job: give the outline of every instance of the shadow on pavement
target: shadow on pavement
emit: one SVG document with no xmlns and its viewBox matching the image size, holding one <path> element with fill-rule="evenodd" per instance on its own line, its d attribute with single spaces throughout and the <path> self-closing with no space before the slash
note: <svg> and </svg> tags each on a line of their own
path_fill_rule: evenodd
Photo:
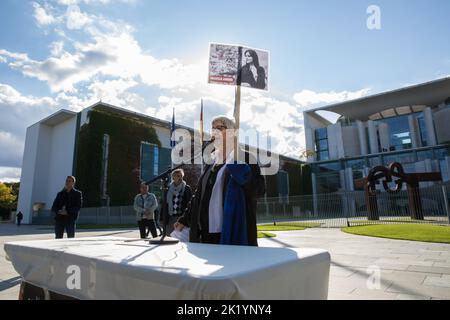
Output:
<svg viewBox="0 0 450 320">
<path fill-rule="evenodd" d="M 21 277 L 19 276 L 17 276 L 6 280 L 0 281 L 0 292 L 11 288 L 16 286 L 20 284 L 21 282 Z"/>
</svg>

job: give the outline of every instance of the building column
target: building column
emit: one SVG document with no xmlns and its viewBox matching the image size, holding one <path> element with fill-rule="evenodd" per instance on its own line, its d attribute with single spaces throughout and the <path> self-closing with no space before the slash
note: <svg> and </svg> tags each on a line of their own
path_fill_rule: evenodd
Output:
<svg viewBox="0 0 450 320">
<path fill-rule="evenodd" d="M 379 133 L 381 150 L 382 152 L 386 152 L 390 150 L 390 138 L 389 127 L 387 123 L 379 123 L 378 128 Z"/>
<path fill-rule="evenodd" d="M 427 140 L 428 146 L 434 146 L 437 144 L 435 131 L 434 126 L 433 115 L 432 111 L 430 107 L 426 107 L 423 112 L 424 114 L 424 118 L 427 131 Z"/>
<path fill-rule="evenodd" d="M 366 132 L 365 127 L 363 122 L 358 120 L 357 123 L 359 140 L 360 142 L 360 151 L 361 155 L 366 155 L 370 152 L 368 152 L 368 148 L 366 136 Z"/>
<path fill-rule="evenodd" d="M 353 216 L 352 217 L 356 216 L 356 205 L 354 189 L 354 182 L 353 169 L 351 168 L 347 168 L 347 180 L 348 188 L 347 197 L 349 204 L 349 216 Z"/>
<path fill-rule="evenodd" d="M 433 171 L 432 166 L 432 160 L 430 159 L 426 159 L 424 160 L 425 172 L 427 172 L 428 173 Z M 426 186 L 430 187 L 431 186 L 433 185 L 433 182 L 429 182 L 431 181 L 427 182 L 426 181 Z"/>
<path fill-rule="evenodd" d="M 328 143 L 329 151 L 329 155 L 330 159 L 337 159 L 342 158 L 345 156 L 343 144 L 342 129 L 340 122 L 327 127 Z"/>
<path fill-rule="evenodd" d="M 445 182 L 450 181 L 450 156 L 446 156 L 445 158 L 446 174 L 442 174 L 442 169 L 441 167 L 442 180 Z"/>
<path fill-rule="evenodd" d="M 312 193 L 313 201 L 313 216 L 317 216 L 318 214 L 317 194 L 317 184 L 316 175 L 315 173 L 311 173 L 312 188 L 313 194 Z"/>
<path fill-rule="evenodd" d="M 305 129 L 306 151 L 315 151 L 315 140 L 314 133 L 313 129 L 309 128 L 307 128 Z M 307 160 L 309 162 L 315 161 L 318 158 L 315 155 L 308 153 Z"/>
<path fill-rule="evenodd" d="M 418 132 L 418 127 L 417 120 L 414 116 L 410 115 L 408 116 L 408 120 L 410 135 L 412 146 L 412 148 L 416 148 L 421 147 L 421 141 Z"/>
<path fill-rule="evenodd" d="M 378 142 L 376 125 L 374 121 L 370 120 L 367 122 L 368 126 L 369 139 L 370 149 L 370 154 L 379 153 Z"/>
</svg>

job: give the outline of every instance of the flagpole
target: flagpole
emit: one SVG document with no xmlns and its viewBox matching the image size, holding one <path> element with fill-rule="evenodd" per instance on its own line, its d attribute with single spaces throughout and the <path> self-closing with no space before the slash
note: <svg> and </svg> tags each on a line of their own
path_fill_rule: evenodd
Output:
<svg viewBox="0 0 450 320">
<path fill-rule="evenodd" d="M 201 99 L 201 103 L 200 118 L 200 150 L 203 150 L 204 135 L 204 130 L 203 132 L 204 127 L 203 118 L 203 99 Z M 203 151 L 201 153 L 201 174 L 203 174 L 204 170 L 204 164 Z"/>
<path fill-rule="evenodd" d="M 173 134 L 175 130 L 175 113 L 174 109 L 175 109 L 173 106 L 173 113 L 171 125 L 171 131 L 170 144 L 171 150 L 172 152 L 175 145 L 175 141 L 173 139 Z M 173 170 L 174 166 L 174 163 L 171 155 L 171 167 Z"/>
</svg>

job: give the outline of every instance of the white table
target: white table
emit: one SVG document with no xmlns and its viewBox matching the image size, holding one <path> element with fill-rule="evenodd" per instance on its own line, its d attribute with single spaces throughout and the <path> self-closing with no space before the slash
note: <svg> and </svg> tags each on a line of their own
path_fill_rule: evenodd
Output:
<svg viewBox="0 0 450 320">
<path fill-rule="evenodd" d="M 191 243 L 179 243 L 175 245 L 162 246 L 150 245 L 142 240 L 128 243 L 127 238 L 111 237 L 93 237 L 89 238 L 12 242 L 4 245 L 7 256 L 16 270 L 26 282 L 63 295 L 79 299 L 327 299 L 330 261 L 330 253 L 321 249 L 272 248 L 214 245 Z"/>
</svg>

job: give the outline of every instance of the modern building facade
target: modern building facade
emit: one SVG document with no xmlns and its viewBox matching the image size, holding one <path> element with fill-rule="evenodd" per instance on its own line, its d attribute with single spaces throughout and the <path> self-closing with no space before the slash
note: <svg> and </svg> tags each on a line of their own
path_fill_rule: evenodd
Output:
<svg viewBox="0 0 450 320">
<path fill-rule="evenodd" d="M 306 111 L 304 115 L 306 146 L 312 173 L 312 189 L 315 194 L 355 190 L 354 181 L 367 175 L 370 169 L 378 165 L 387 165 L 395 161 L 402 163 L 406 172 L 441 172 L 443 181 L 450 181 L 450 77 L 434 81 L 362 98 Z M 331 113 L 338 119 L 333 123 L 327 119 Z M 425 182 L 420 186 L 429 186 L 432 182 Z"/>
<path fill-rule="evenodd" d="M 83 191 L 84 207 L 92 208 L 99 207 L 129 206 L 138 190 L 140 181 L 148 181 L 157 176 L 171 166 L 171 151 L 170 144 L 171 126 L 170 122 L 141 114 L 100 102 L 79 112 L 61 110 L 27 128 L 19 195 L 18 208 L 24 215 L 23 223 L 32 223 L 33 219 L 45 213 L 48 217 L 56 193 L 62 189 L 66 176 L 73 175 L 77 177 L 77 187 Z M 267 197 L 296 195 L 304 191 L 300 183 L 302 161 L 280 155 L 280 170 L 276 176 L 266 176 Z M 200 165 L 190 165 L 185 168 L 187 181 L 194 187 L 200 172 Z M 160 193 L 160 183 L 152 185 L 152 192 Z M 257 148 L 244 145 L 249 151 L 257 154 Z M 186 129 L 193 135 L 194 129 L 177 125 L 176 127 Z"/>
</svg>

